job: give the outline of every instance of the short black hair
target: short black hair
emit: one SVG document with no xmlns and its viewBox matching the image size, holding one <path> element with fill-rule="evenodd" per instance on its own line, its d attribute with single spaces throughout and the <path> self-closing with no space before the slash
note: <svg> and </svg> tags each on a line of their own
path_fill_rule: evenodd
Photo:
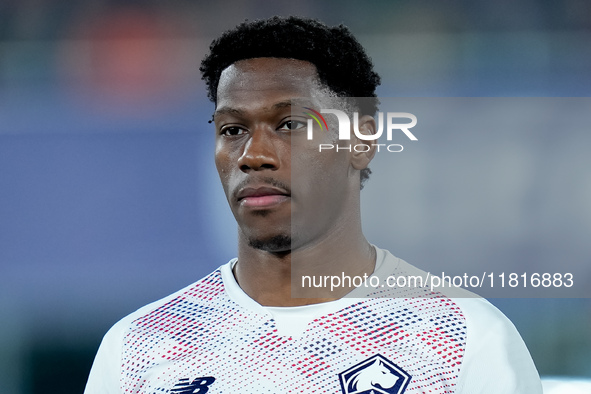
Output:
<svg viewBox="0 0 591 394">
<path fill-rule="evenodd" d="M 307 61 L 315 65 L 320 82 L 341 97 L 372 97 L 376 100 L 360 100 L 358 108 L 362 115 L 367 114 L 372 116 L 377 112 L 378 101 L 375 90 L 380 83 L 380 76 L 374 71 L 371 60 L 362 47 L 346 26 L 342 25 L 330 27 L 314 19 L 293 16 L 287 17 L 276 16 L 265 20 L 245 21 L 233 29 L 225 32 L 210 45 L 210 52 L 202 61 L 200 69 L 203 79 L 206 83 L 210 100 L 217 104 L 217 89 L 222 70 L 240 60 L 266 57 L 285 58 Z M 368 177 L 371 172 L 369 168 L 361 171 L 361 185 Z"/>
</svg>

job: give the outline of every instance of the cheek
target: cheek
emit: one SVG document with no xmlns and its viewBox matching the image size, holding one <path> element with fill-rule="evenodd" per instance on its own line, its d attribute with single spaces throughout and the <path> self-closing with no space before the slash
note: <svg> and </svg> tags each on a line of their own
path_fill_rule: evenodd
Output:
<svg viewBox="0 0 591 394">
<path fill-rule="evenodd" d="M 224 189 L 227 191 L 229 175 L 230 175 L 230 166 L 231 162 L 230 158 L 227 153 L 221 150 L 216 148 L 214 159 L 215 165 L 221 182 Z"/>
<path fill-rule="evenodd" d="M 217 148 L 214 154 L 214 160 L 216 168 L 221 179 L 222 177 L 223 179 L 223 174 L 227 171 L 225 167 L 225 164 L 226 160 L 225 155 L 221 154 Z"/>
<path fill-rule="evenodd" d="M 216 140 L 214 154 L 214 159 L 216 167 L 221 176 L 222 173 L 228 173 L 232 160 L 232 151 L 229 147 L 228 144 L 219 137 Z"/>
<path fill-rule="evenodd" d="M 333 152 L 329 151 L 317 152 L 312 149 L 298 154 L 294 154 L 291 171 L 292 177 L 292 187 L 297 190 L 305 191 L 306 198 L 313 201 L 317 204 L 324 206 L 333 203 L 335 193 L 342 196 L 347 182 L 347 173 L 346 152 Z"/>
</svg>

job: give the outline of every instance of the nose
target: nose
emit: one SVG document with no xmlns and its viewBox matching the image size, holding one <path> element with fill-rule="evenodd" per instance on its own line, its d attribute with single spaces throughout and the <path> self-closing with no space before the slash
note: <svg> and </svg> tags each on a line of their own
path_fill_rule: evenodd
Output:
<svg viewBox="0 0 591 394">
<path fill-rule="evenodd" d="M 280 164 L 280 160 L 274 140 L 273 132 L 260 129 L 255 129 L 252 133 L 245 146 L 242 154 L 238 161 L 238 165 L 243 172 L 247 172 L 252 170 L 257 171 L 266 169 L 277 170 Z"/>
</svg>

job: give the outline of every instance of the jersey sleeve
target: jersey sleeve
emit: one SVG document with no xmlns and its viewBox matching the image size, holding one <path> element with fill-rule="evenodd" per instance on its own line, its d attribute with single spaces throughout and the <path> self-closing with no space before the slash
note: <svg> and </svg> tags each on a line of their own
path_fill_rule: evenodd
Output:
<svg viewBox="0 0 591 394">
<path fill-rule="evenodd" d="M 84 394 L 121 394 L 123 361 L 122 353 L 124 339 L 133 323 L 137 319 L 148 314 L 162 305 L 184 293 L 195 286 L 194 283 L 168 296 L 144 306 L 120 320 L 106 333 L 100 345 L 94 360 L 85 389 Z"/>
<path fill-rule="evenodd" d="M 464 312 L 467 322 L 467 338 L 466 349 L 460 372 L 456 393 L 467 394 L 477 393 L 482 394 L 542 394 L 541 382 L 538 373 L 524 342 L 514 326 L 504 314 L 487 301 L 481 298 L 453 299 Z"/>
<path fill-rule="evenodd" d="M 120 394 L 120 381 L 122 360 L 121 356 L 124 331 L 126 327 L 126 318 L 113 326 L 105 335 L 100 345 L 92 366 L 85 389 L 84 394 Z"/>
</svg>

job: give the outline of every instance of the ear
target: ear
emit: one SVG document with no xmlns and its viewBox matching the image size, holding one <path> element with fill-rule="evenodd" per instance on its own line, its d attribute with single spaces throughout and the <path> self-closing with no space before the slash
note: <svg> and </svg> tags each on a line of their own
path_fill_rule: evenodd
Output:
<svg viewBox="0 0 591 394">
<path fill-rule="evenodd" d="M 376 152 L 376 146 L 377 140 L 363 140 L 357 137 L 357 135 L 351 129 L 352 138 L 356 141 L 355 144 L 363 144 L 369 146 L 369 150 L 365 151 L 366 147 L 358 152 L 353 149 L 351 163 L 354 168 L 358 170 L 362 170 L 368 167 Z M 376 133 L 376 123 L 374 118 L 368 115 L 364 115 L 359 118 L 359 132 L 365 135 L 371 135 Z"/>
</svg>

